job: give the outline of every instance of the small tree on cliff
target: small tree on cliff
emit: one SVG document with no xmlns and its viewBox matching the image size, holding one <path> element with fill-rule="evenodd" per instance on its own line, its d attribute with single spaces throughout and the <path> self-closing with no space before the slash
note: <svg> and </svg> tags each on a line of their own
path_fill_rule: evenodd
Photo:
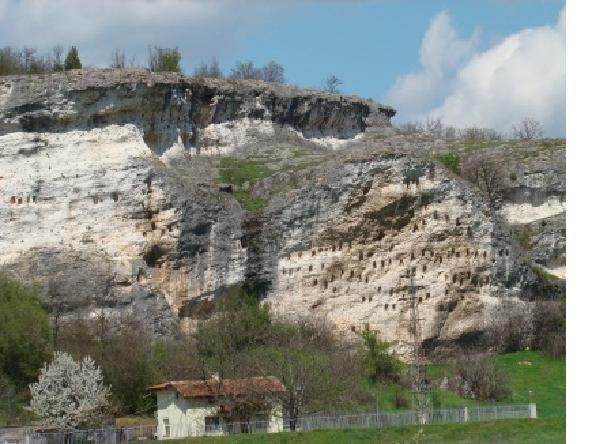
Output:
<svg viewBox="0 0 592 444">
<path fill-rule="evenodd" d="M 327 78 L 322 81 L 322 89 L 328 92 L 335 93 L 340 93 L 339 88 L 343 83 L 338 77 L 333 74 Z"/>
<path fill-rule="evenodd" d="M 29 409 L 39 416 L 43 425 L 65 429 L 73 429 L 82 425 L 92 425 L 100 421 L 102 414 L 109 404 L 110 388 L 103 384 L 103 376 L 100 367 L 96 366 L 93 360 L 88 356 L 80 362 L 76 362 L 69 354 L 62 352 L 54 352 L 53 359 L 51 363 L 41 370 L 38 382 L 30 385 L 31 401 Z"/>
<path fill-rule="evenodd" d="M 79 57 L 77 48 L 73 45 L 68 52 L 64 64 L 64 69 L 66 70 L 81 69 L 82 67 Z"/>
</svg>

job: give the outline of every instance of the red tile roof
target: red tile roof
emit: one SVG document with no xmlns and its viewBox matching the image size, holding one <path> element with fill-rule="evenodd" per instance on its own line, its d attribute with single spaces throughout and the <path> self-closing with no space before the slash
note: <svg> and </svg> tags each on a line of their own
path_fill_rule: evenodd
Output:
<svg viewBox="0 0 592 444">
<path fill-rule="evenodd" d="M 147 389 L 153 392 L 167 390 L 174 390 L 186 398 L 193 398 L 223 396 L 232 396 L 253 394 L 286 393 L 286 387 L 275 377 L 251 377 L 253 378 L 233 379 L 221 379 L 172 381 L 152 386 Z"/>
</svg>

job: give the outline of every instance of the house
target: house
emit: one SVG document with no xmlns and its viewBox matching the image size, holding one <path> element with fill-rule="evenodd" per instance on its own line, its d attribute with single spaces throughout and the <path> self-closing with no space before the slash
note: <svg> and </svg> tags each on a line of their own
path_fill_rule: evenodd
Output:
<svg viewBox="0 0 592 444">
<path fill-rule="evenodd" d="M 283 412 L 281 398 L 286 391 L 284 385 L 275 377 L 257 377 L 238 379 L 220 379 L 215 377 L 207 380 L 172 381 L 152 386 L 147 389 L 157 395 L 158 435 L 159 439 L 209 435 L 222 435 L 231 433 L 278 432 L 283 431 Z"/>
</svg>

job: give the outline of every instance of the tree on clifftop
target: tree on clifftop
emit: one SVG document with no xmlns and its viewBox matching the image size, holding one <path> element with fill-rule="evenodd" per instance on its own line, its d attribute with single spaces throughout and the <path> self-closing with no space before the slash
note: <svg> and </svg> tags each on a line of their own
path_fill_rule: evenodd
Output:
<svg viewBox="0 0 592 444">
<path fill-rule="evenodd" d="M 543 129 L 540 122 L 532 118 L 525 117 L 518 123 L 512 127 L 512 131 L 514 138 L 526 140 L 541 138 L 543 133 Z"/>
<path fill-rule="evenodd" d="M 64 64 L 64 69 L 66 70 L 81 69 L 82 67 L 79 57 L 77 48 L 73 45 L 68 52 Z"/>
<path fill-rule="evenodd" d="M 323 80 L 322 85 L 322 89 L 328 92 L 335 93 L 340 93 L 339 88 L 343 83 L 338 77 L 334 75 L 330 75 L 329 77 Z"/>
<path fill-rule="evenodd" d="M 153 72 L 181 72 L 180 62 L 182 57 L 179 48 L 161 48 L 156 46 L 148 48 L 149 54 L 149 69 Z"/>
</svg>

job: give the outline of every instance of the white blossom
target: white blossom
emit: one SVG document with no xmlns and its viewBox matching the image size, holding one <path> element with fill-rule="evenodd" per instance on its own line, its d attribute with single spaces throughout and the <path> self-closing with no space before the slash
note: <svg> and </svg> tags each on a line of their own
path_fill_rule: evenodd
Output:
<svg viewBox="0 0 592 444">
<path fill-rule="evenodd" d="M 31 398 L 30 409 L 40 418 L 44 426 L 49 426 L 61 429 L 72 429 L 84 424 L 91 423 L 100 416 L 102 410 L 109 405 L 110 387 L 104 385 L 102 371 L 88 355 L 80 362 L 75 361 L 68 353 L 54 352 L 52 362 L 41 370 L 38 382 L 30 385 Z"/>
</svg>

